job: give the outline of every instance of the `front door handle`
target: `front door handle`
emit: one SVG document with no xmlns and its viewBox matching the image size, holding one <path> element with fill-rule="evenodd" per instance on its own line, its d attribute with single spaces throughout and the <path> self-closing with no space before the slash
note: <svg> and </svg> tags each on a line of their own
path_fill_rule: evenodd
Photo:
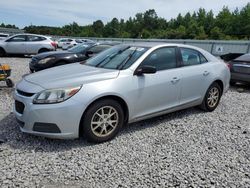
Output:
<svg viewBox="0 0 250 188">
<path fill-rule="evenodd" d="M 206 76 L 210 75 L 209 74 L 209 72 L 208 71 L 204 71 L 203 75 Z"/>
<path fill-rule="evenodd" d="M 171 83 L 175 84 L 176 83 L 180 80 L 179 78 L 175 77 L 171 80 Z"/>
</svg>

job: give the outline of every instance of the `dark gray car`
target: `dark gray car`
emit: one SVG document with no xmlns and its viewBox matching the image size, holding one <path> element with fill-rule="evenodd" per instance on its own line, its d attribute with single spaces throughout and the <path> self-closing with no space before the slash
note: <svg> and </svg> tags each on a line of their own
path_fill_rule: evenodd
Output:
<svg viewBox="0 0 250 188">
<path fill-rule="evenodd" d="M 231 82 L 230 80 L 231 85 L 233 85 L 237 82 L 246 83 L 250 83 L 250 53 L 240 56 L 233 60 L 227 63 L 230 69 L 231 75 Z"/>
<path fill-rule="evenodd" d="M 116 44 L 114 43 L 95 43 L 92 42 L 88 43 L 83 43 L 73 47 L 66 51 L 62 51 L 50 52 L 39 54 L 33 57 L 29 63 L 29 67 L 31 72 L 35 72 L 40 71 L 45 69 L 67 64 L 84 61 L 97 54 L 104 50 L 109 48 Z"/>
</svg>

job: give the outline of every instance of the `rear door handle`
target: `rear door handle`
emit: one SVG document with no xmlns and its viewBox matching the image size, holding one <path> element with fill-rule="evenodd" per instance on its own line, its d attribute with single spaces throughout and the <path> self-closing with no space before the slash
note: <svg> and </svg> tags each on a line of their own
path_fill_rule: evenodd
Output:
<svg viewBox="0 0 250 188">
<path fill-rule="evenodd" d="M 204 71 L 203 75 L 206 76 L 210 75 L 209 74 L 209 72 L 208 71 Z"/>
<path fill-rule="evenodd" d="M 175 77 L 173 79 L 172 77 L 171 83 L 175 84 L 176 83 L 180 80 L 179 78 Z"/>
</svg>

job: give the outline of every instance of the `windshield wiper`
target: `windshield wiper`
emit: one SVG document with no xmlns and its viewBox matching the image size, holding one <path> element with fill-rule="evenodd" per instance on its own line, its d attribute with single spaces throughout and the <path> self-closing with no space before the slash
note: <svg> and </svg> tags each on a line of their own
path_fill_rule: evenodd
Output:
<svg viewBox="0 0 250 188">
<path fill-rule="evenodd" d="M 136 49 L 132 51 L 125 60 L 120 63 L 122 64 L 119 64 L 116 68 L 116 69 L 121 70 L 124 68 L 127 63 L 133 56 L 137 50 L 137 48 L 134 48 Z"/>
<path fill-rule="evenodd" d="M 110 62 L 110 60 L 111 60 L 117 55 L 121 53 L 131 47 L 129 46 L 125 47 L 125 48 L 120 50 L 116 53 L 110 55 L 106 57 L 95 66 L 96 67 L 101 67 L 105 66 L 108 62 Z M 105 62 L 107 63 L 105 63 L 101 66 L 100 66 L 104 61 L 108 59 L 109 57 L 109 61 Z"/>
</svg>

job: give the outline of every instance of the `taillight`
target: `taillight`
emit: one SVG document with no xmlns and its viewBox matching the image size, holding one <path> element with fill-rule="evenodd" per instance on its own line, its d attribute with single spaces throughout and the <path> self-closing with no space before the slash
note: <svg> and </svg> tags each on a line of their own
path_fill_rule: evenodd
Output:
<svg viewBox="0 0 250 188">
<path fill-rule="evenodd" d="M 57 46 L 55 42 L 51 42 L 51 45 L 56 48 Z"/>
<path fill-rule="evenodd" d="M 229 63 L 226 63 L 229 69 L 233 68 L 231 67 L 233 66 Z"/>
</svg>

